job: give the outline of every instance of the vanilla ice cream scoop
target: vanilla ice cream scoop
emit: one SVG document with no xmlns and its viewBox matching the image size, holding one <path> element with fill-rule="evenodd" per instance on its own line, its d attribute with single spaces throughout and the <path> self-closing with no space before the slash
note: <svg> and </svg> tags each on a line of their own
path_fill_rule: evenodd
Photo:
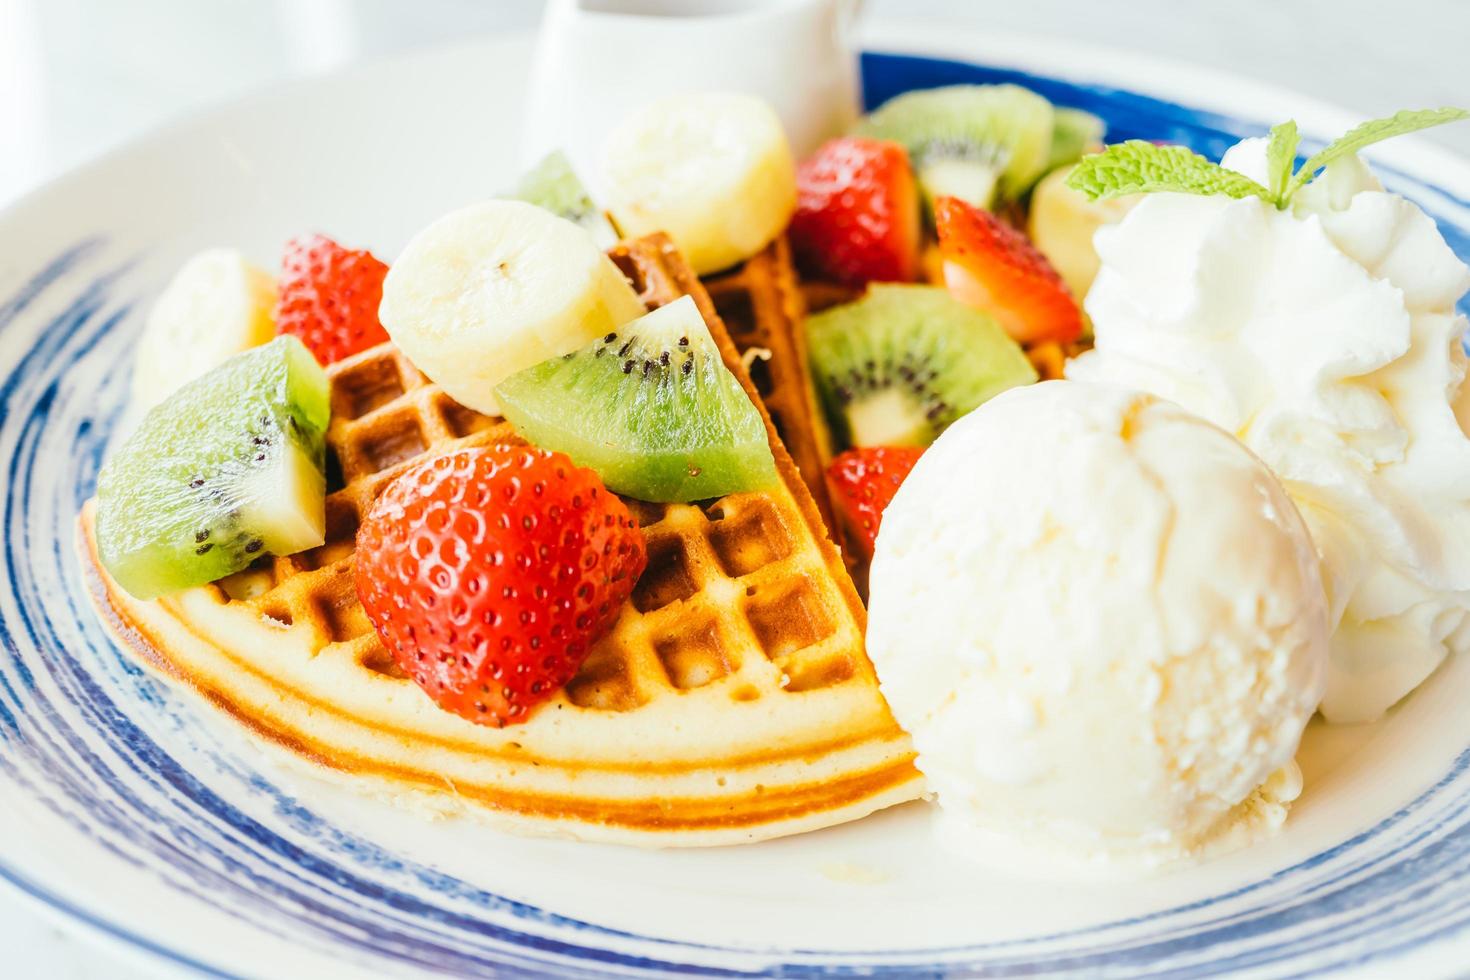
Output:
<svg viewBox="0 0 1470 980">
<path fill-rule="evenodd" d="M 1097 347 L 1068 366 L 1067 377 L 1125 385 L 1169 398 L 1237 435 L 1277 473 L 1300 508 L 1321 554 L 1334 631 L 1323 714 L 1331 721 L 1372 721 L 1423 681 L 1450 652 L 1470 650 L 1470 392 L 1462 340 L 1468 324 L 1454 306 L 1470 285 L 1470 270 L 1457 258 L 1426 213 L 1400 196 L 1385 192 L 1360 160 L 1340 158 L 1281 210 L 1261 199 L 1149 194 L 1122 222 L 1096 235 L 1102 267 L 1087 299 Z M 1266 174 L 1265 140 L 1247 140 L 1228 152 L 1222 163 L 1260 181 Z"/>
<path fill-rule="evenodd" d="M 991 858 L 1136 870 L 1242 844 L 1279 826 L 1301 783 L 1293 761 L 1300 737 L 1322 694 L 1327 656 L 1327 607 L 1313 546 L 1298 511 L 1271 472 L 1233 437 L 1171 403 L 1125 389 L 1074 382 L 1051 382 L 1004 393 L 953 425 L 928 449 L 885 512 L 871 569 L 868 649 L 895 717 L 909 733 L 953 839 Z"/>
</svg>

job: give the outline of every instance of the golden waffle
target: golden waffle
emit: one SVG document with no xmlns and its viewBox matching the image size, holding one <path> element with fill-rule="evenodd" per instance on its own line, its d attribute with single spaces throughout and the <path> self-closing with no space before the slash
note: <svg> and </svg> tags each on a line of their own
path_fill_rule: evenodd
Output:
<svg viewBox="0 0 1470 980">
<path fill-rule="evenodd" d="M 1039 375 L 1039 380 L 1057 380 L 1063 378 L 1066 361 L 1082 351 L 1080 344 L 1063 345 L 1053 341 L 1027 346 L 1025 352 Z"/>
<path fill-rule="evenodd" d="M 832 456 L 831 438 L 820 410 L 808 369 L 804 328 L 805 309 L 793 266 L 789 244 L 783 236 L 734 271 L 704 280 L 704 285 L 735 346 L 743 357 L 760 399 L 774 423 L 778 435 L 808 487 L 827 529 L 835 528 L 824 472 Z"/>
<path fill-rule="evenodd" d="M 387 344 L 331 366 L 333 416 L 327 436 L 337 489 L 327 497 L 327 544 L 228 580 L 145 603 L 118 589 L 96 561 L 90 503 L 82 515 L 84 550 L 103 618 L 144 657 L 265 737 L 370 791 L 438 811 L 481 813 L 515 831 L 650 845 L 706 845 L 744 842 L 824 827 L 914 798 L 923 791 L 909 743 L 888 712 L 863 649 L 864 612 L 793 463 L 766 422 L 781 482 L 767 491 L 737 494 L 698 505 L 653 505 L 630 500 L 645 528 L 650 564 L 623 613 L 567 688 L 524 723 L 497 731 L 441 710 L 396 668 L 358 604 L 353 584 L 353 537 L 359 520 L 387 480 L 423 454 L 516 439 L 508 424 L 458 406 Z M 750 392 L 754 389 L 703 288 L 662 235 L 620 246 L 613 254 L 650 307 L 692 293 L 730 366 Z"/>
</svg>

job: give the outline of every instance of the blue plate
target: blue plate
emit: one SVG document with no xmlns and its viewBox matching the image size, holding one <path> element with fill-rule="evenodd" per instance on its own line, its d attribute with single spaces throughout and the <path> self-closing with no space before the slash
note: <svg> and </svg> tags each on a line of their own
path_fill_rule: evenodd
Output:
<svg viewBox="0 0 1470 980">
<path fill-rule="evenodd" d="M 1282 840 L 1241 861 L 1126 887 L 977 882 L 983 875 L 928 853 L 921 807 L 843 829 L 723 854 L 656 854 L 553 842 L 515 842 L 487 830 L 421 822 L 287 774 L 197 702 L 135 665 L 96 624 L 74 549 L 74 525 L 127 397 L 129 358 L 148 301 L 181 257 L 205 242 L 231 243 L 266 258 L 287 234 L 313 225 L 391 253 L 416 226 L 499 185 L 509 163 L 491 138 L 454 130 L 442 105 L 469 89 L 513 85 L 525 72 L 524 40 L 477 44 L 278 90 L 163 132 L 56 184 L 0 216 L 0 460 L 5 464 L 0 549 L 0 879 L 83 924 L 173 964 L 208 974 L 374 974 L 427 970 L 469 975 L 634 976 L 673 972 L 725 976 L 1219 975 L 1306 976 L 1351 969 L 1451 975 L 1470 962 L 1470 723 L 1462 721 L 1466 672 L 1452 663 L 1380 727 L 1347 735 L 1322 733 L 1321 791 Z M 960 82 L 1015 82 L 1106 119 L 1110 137 L 1180 141 L 1211 157 L 1276 121 L 1195 109 L 1114 83 L 1090 84 L 1023 70 L 906 54 L 866 53 L 861 66 L 870 105 L 908 89 Z M 1424 205 L 1459 254 L 1470 257 L 1470 217 L 1464 168 L 1419 149 L 1380 171 L 1388 185 Z M 430 167 L 432 142 L 464 148 L 465 165 L 445 174 Z M 401 125 L 388 134 L 353 124 L 364 103 Z M 307 135 L 301 116 L 341 121 L 342 138 Z M 870 855 L 880 874 L 832 871 L 855 855 Z M 944 921 L 943 904 L 966 910 L 963 922 Z"/>
</svg>

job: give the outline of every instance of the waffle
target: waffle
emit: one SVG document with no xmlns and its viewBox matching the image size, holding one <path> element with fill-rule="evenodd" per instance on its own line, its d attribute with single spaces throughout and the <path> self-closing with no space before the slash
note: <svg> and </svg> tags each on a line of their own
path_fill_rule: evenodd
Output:
<svg viewBox="0 0 1470 980">
<path fill-rule="evenodd" d="M 656 505 L 629 500 L 646 532 L 649 566 L 611 632 L 596 645 L 576 678 L 524 724 L 492 730 L 441 710 L 396 668 L 358 604 L 353 584 L 353 533 L 379 490 L 414 459 L 460 447 L 519 441 L 504 420 L 481 416 L 453 402 L 388 343 L 330 367 L 333 416 L 328 432 L 327 543 L 304 554 L 270 560 L 229 580 L 145 603 L 117 588 L 97 562 L 90 503 L 81 517 L 83 552 L 103 619 L 143 657 L 288 753 L 364 790 L 436 812 L 476 813 L 512 831 L 654 846 L 740 843 L 833 825 L 918 796 L 923 791 L 910 744 L 891 718 L 862 647 L 865 614 L 798 472 L 765 418 L 781 482 L 772 488 L 694 504 Z M 703 288 L 663 235 L 619 246 L 612 254 L 650 307 L 692 293 L 729 365 L 749 391 L 755 391 Z"/>
<path fill-rule="evenodd" d="M 704 280 L 704 285 L 736 348 L 741 352 L 758 394 L 808 489 L 827 528 L 835 528 L 824 472 L 832 456 L 831 438 L 819 407 L 808 369 L 803 325 L 806 311 L 787 240 L 780 238 L 734 271 Z"/>
</svg>

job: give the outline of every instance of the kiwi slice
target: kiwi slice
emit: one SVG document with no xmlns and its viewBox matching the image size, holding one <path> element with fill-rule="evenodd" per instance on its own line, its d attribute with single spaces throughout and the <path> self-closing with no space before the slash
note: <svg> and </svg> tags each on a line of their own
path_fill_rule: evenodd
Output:
<svg viewBox="0 0 1470 980">
<path fill-rule="evenodd" d="M 514 192 L 507 196 L 539 206 L 586 228 L 594 237 L 601 248 L 609 248 L 618 241 L 618 235 L 604 212 L 596 206 L 582 183 L 576 175 L 564 153 L 558 150 L 549 154 L 522 177 Z"/>
<path fill-rule="evenodd" d="M 96 535 L 101 561 L 115 580 L 132 595 L 144 600 L 213 581 L 242 570 L 263 554 L 288 554 L 321 544 L 324 536 L 324 433 L 329 417 L 329 390 L 325 372 L 295 336 L 281 336 L 264 345 L 239 354 L 182 387 L 151 410 L 101 470 L 97 490 Z"/>
<path fill-rule="evenodd" d="M 1050 155 L 1045 169 L 1048 173 L 1058 167 L 1076 162 L 1084 154 L 1101 145 L 1105 130 L 1105 123 L 1098 117 L 1082 110 L 1066 107 L 1055 107 L 1054 112 L 1054 121 Z"/>
<path fill-rule="evenodd" d="M 1003 390 L 1037 381 L 1037 373 L 1016 342 L 989 316 L 954 299 L 943 287 L 875 283 L 861 299 L 816 313 L 807 322 L 809 353 L 814 380 L 836 438 L 852 446 L 927 446 L 948 425 Z"/>
<path fill-rule="evenodd" d="M 907 147 L 921 188 L 930 203 L 939 196 L 954 196 L 983 208 L 1019 197 L 1044 173 L 1052 145 L 1053 109 L 1048 99 L 1017 85 L 956 85 L 904 93 L 889 100 L 858 123 L 861 135 L 901 142 Z"/>
<path fill-rule="evenodd" d="M 767 486 L 777 479 L 764 421 L 741 384 L 726 367 L 694 300 L 686 296 L 631 322 L 582 349 L 523 370 L 497 385 L 495 392 L 503 412 L 525 438 L 542 447 L 567 453 L 574 461 L 597 471 L 609 488 L 623 495 L 654 502 L 689 502 Z"/>
</svg>

